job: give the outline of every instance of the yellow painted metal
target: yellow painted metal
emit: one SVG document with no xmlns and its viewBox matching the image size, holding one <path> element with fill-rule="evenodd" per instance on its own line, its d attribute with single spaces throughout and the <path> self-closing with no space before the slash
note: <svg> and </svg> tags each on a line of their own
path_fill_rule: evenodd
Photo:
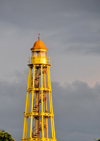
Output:
<svg viewBox="0 0 100 141">
<path fill-rule="evenodd" d="M 32 49 L 32 51 L 43 51 L 47 52 L 47 50 L 43 49 Z"/>
<path fill-rule="evenodd" d="M 45 57 L 31 57 L 31 63 L 34 64 L 41 64 L 39 63 L 43 64 L 47 64 L 47 58 Z"/>
<path fill-rule="evenodd" d="M 51 59 L 49 59 L 49 64 L 47 58 L 48 57 L 41 57 L 43 56 L 35 57 L 31 56 L 31 62 L 28 63 L 29 68 L 28 81 L 27 87 L 26 100 L 24 116 L 24 121 L 23 130 L 22 141 L 55 141 L 57 140 L 55 134 L 54 117 L 53 108 L 52 95 L 51 82 L 50 77 L 50 73 Z M 32 53 L 38 51 L 43 51 L 47 52 L 47 49 L 44 49 L 45 47 L 38 48 L 38 47 L 34 45 L 35 46 L 31 49 Z M 30 126 L 28 129 L 28 123 L 30 120 Z M 51 135 L 49 135 L 49 130 L 51 130 Z M 48 124 L 48 123 L 50 120 L 50 128 Z M 49 103 L 47 103 L 47 101 L 48 99 Z M 41 45 L 44 45 L 42 42 Z M 36 44 L 39 45 L 39 44 L 40 43 Z M 29 134 L 29 135 L 26 134 L 30 133 Z"/>
<path fill-rule="evenodd" d="M 44 124 L 43 113 L 44 115 L 43 110 L 43 82 L 42 69 L 42 64 L 41 66 L 41 110 L 42 122 L 42 138 L 44 138 Z"/>
</svg>

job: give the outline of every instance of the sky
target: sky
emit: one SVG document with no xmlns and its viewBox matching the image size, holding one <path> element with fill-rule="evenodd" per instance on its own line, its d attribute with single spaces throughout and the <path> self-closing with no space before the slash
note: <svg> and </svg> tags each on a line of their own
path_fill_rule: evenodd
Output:
<svg viewBox="0 0 100 141">
<path fill-rule="evenodd" d="M 16 0 L 18 1 L 10 0 L 4 0 L 0 2 L 0 66 L 1 64 L 0 71 L 0 128 L 5 130 L 12 134 L 13 138 L 17 141 L 21 140 L 22 136 L 23 128 L 23 124 L 26 94 L 27 82 L 28 74 L 27 57 L 31 56 L 30 48 L 33 46 L 34 42 L 38 40 L 38 35 L 40 32 L 40 37 L 43 42 L 48 50 L 48 56 L 52 58 L 52 64 L 50 72 L 51 74 L 51 78 L 53 101 L 53 105 L 55 117 L 55 121 L 56 135 L 58 141 L 74 141 L 72 140 L 83 141 L 87 140 L 90 141 L 100 138 L 100 102 L 100 64 L 99 66 L 100 58 L 100 0 L 40 0 Z"/>
</svg>

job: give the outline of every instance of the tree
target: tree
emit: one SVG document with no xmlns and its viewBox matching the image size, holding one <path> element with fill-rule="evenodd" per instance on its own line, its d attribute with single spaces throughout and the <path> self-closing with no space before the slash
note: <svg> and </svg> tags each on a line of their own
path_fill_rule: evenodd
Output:
<svg viewBox="0 0 100 141">
<path fill-rule="evenodd" d="M 3 129 L 3 131 L 0 131 L 0 141 L 16 141 L 12 138 L 11 133 L 10 135 L 7 131 L 6 133 Z"/>
<path fill-rule="evenodd" d="M 100 138 L 97 140 L 94 138 L 95 141 L 100 141 Z"/>
</svg>

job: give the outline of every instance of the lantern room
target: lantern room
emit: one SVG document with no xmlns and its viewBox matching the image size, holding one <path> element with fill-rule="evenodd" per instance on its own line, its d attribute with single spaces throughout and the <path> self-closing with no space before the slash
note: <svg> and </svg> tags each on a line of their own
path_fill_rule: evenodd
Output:
<svg viewBox="0 0 100 141">
<path fill-rule="evenodd" d="M 45 46 L 45 44 L 41 41 L 40 40 L 40 33 L 38 36 L 38 41 L 36 41 L 31 49 L 31 64 L 47 64 L 47 50 L 48 50 Z"/>
</svg>

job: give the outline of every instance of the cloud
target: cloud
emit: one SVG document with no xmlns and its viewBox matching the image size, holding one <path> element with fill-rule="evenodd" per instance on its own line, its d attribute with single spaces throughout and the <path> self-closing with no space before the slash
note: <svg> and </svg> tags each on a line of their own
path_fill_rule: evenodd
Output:
<svg viewBox="0 0 100 141">
<path fill-rule="evenodd" d="M 100 51 L 99 47 L 100 43 L 100 0 L 93 1 L 95 0 L 76 0 L 75 2 L 72 0 L 66 0 L 36 1 L 19 0 L 15 1 L 10 0 L 8 1 L 2 0 L 4 1 L 0 1 L 0 44 L 1 48 L 0 49 L 1 54 L 0 57 L 1 64 L 0 89 L 0 128 L 6 130 L 12 134 L 16 141 L 20 140 L 22 136 L 23 124 L 24 115 L 23 114 L 25 106 L 26 90 L 27 80 L 28 71 L 23 71 L 26 65 L 28 53 L 30 56 L 30 50 L 29 50 L 37 39 L 37 34 L 41 32 L 41 39 L 49 50 L 48 53 L 53 59 L 53 67 L 54 69 L 52 75 L 54 80 L 63 82 L 67 80 L 68 82 L 77 79 L 87 81 L 96 81 L 99 77 L 99 69 L 98 64 Z M 64 141 L 68 140 L 70 141 L 75 140 L 79 141 L 80 140 L 93 140 L 95 136 L 95 138 L 100 138 L 100 126 L 99 122 L 100 112 L 99 108 L 100 106 L 100 98 L 99 94 L 100 90 L 100 84 L 95 84 L 95 87 L 91 87 L 85 82 L 79 81 L 75 81 L 70 84 L 66 82 L 63 87 L 59 82 L 52 82 L 53 96 L 53 101 L 55 117 L 56 132 L 58 141 L 62 140 Z M 87 58 L 83 56 L 87 54 Z M 81 57 L 77 56 L 81 54 Z M 54 72 L 58 72 L 55 75 Z M 93 57 L 88 57 L 90 55 Z"/>
<path fill-rule="evenodd" d="M 41 33 L 42 37 L 50 51 L 50 53 L 55 52 L 59 54 L 65 54 L 70 53 L 85 55 L 99 55 L 100 53 L 99 47 L 100 41 L 99 42 L 100 32 L 100 25 L 99 27 L 100 19 L 100 12 L 99 7 L 100 3 L 98 0 L 94 1 L 93 0 L 83 1 L 76 0 L 74 3 L 73 0 L 54 1 L 47 1 L 43 0 L 42 2 L 38 1 L 33 2 L 33 1 L 28 2 L 25 0 L 19 1 L 13 2 L 15 1 L 10 0 L 10 2 L 4 2 L 6 1 L 0 2 L 0 9 L 0 25 L 2 30 L 1 35 L 1 40 L 7 39 L 4 41 L 6 42 L 1 42 L 1 47 L 2 45 L 8 42 L 8 46 L 11 48 L 16 41 L 20 44 L 19 46 L 23 45 L 25 47 L 29 42 L 27 43 L 28 38 L 32 38 L 33 34 L 36 34 Z M 31 44 L 31 39 L 30 42 Z M 52 41 L 52 46 L 51 44 Z"/>
<path fill-rule="evenodd" d="M 56 82 L 52 82 L 53 95 L 53 99 L 55 116 L 56 131 L 58 139 L 59 140 L 65 140 L 63 141 L 70 140 L 79 140 L 88 140 L 86 139 L 92 140 L 93 138 L 93 136 L 98 138 L 99 136 L 99 123 L 100 109 L 99 111 L 100 103 L 99 105 L 100 95 L 99 93 L 100 89 L 100 84 L 97 84 L 93 87 L 89 87 L 87 83 L 79 81 L 74 81 L 72 84 L 66 83 L 65 86 L 61 86 L 60 84 Z"/>
<path fill-rule="evenodd" d="M 62 86 L 60 83 L 56 82 L 52 82 L 52 86 L 53 92 L 52 91 L 53 99 L 54 111 L 55 117 L 55 121 L 56 133 L 58 141 L 62 140 L 64 141 L 68 140 L 72 141 L 74 139 L 78 141 L 81 139 L 82 141 L 85 140 L 93 140 L 94 137 L 99 139 L 99 132 L 100 123 L 99 125 L 100 109 L 100 93 L 99 95 L 100 89 L 100 84 L 96 83 L 94 87 L 90 87 L 86 82 L 76 81 L 75 81 L 71 84 L 67 83 L 67 82 Z M 19 81 L 11 83 L 12 82 L 2 82 L 0 81 L 0 117 L 0 128 L 5 130 L 11 133 L 13 137 L 16 141 L 20 140 L 22 136 L 23 124 L 24 115 L 23 114 L 25 106 L 26 90 L 26 85 L 27 81 L 23 78 L 28 76 L 25 75 L 21 77 L 21 74 L 17 72 L 16 74 Z M 20 80 L 21 78 L 22 80 L 21 82 Z"/>
</svg>

